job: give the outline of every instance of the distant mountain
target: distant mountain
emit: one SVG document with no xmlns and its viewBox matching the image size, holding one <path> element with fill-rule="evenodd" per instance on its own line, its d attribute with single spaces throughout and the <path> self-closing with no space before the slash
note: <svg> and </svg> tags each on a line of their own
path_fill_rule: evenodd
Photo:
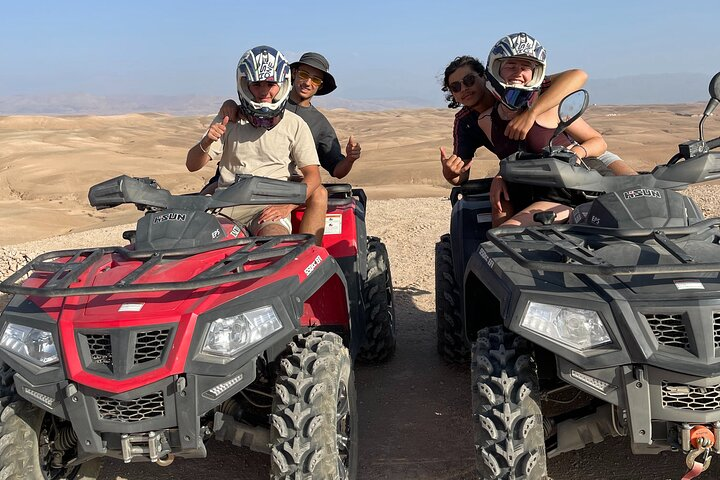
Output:
<svg viewBox="0 0 720 480">
<path fill-rule="evenodd" d="M 53 95 L 28 95 L 0 96 L 0 115 L 106 115 L 149 112 L 179 115 L 208 115 L 216 112 L 220 104 L 228 97 L 210 96 L 115 95 L 105 96 L 85 94 L 57 94 Z M 702 74 L 664 74 L 628 76 L 610 79 L 590 79 L 585 88 L 589 91 L 591 103 L 603 105 L 644 104 L 665 104 L 688 103 L 707 100 L 710 76 Z M 395 109 L 442 108 L 442 98 L 436 90 L 426 98 L 362 99 L 351 99 L 334 96 L 316 98 L 314 102 L 318 107 L 327 109 L 340 108 L 356 111 L 373 111 Z"/>
<path fill-rule="evenodd" d="M 615 104 L 619 105 L 628 104 L 665 104 L 688 103 L 709 100 L 708 86 L 712 76 L 701 74 L 665 74 L 661 75 L 646 75 L 628 76 L 610 79 L 589 79 L 585 87 L 590 95 L 590 102 L 594 104 Z"/>
<path fill-rule="evenodd" d="M 217 112 L 221 103 L 229 97 L 197 96 L 170 96 L 150 95 L 128 96 L 102 96 L 86 94 L 69 94 L 65 95 L 32 96 L 22 95 L 0 97 L 0 115 L 110 115 L 151 112 L 178 115 L 207 115 Z M 337 97 L 318 97 L 313 101 L 318 107 L 327 109 L 343 108 L 355 111 L 373 111 L 395 109 L 409 109 L 438 107 L 420 99 L 349 99 Z"/>
<path fill-rule="evenodd" d="M 227 97 L 200 96 L 124 95 L 103 96 L 86 94 L 58 94 L 43 96 L 36 95 L 32 96 L 22 95 L 0 97 L 0 115 L 110 115 L 151 112 L 178 115 L 197 115 L 210 114 L 216 112 L 221 104 Z"/>
</svg>

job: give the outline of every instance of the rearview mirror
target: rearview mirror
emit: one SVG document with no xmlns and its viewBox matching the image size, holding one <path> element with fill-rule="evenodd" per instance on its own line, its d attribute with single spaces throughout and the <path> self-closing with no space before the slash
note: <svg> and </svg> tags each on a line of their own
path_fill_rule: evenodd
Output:
<svg viewBox="0 0 720 480">
<path fill-rule="evenodd" d="M 551 150 L 553 140 L 578 118 L 582 115 L 587 108 L 589 101 L 589 95 L 586 90 L 582 89 L 574 92 L 565 97 L 560 103 L 558 110 L 559 122 L 553 134 L 548 146 Z"/>
<path fill-rule="evenodd" d="M 704 142 L 704 136 L 703 125 L 705 120 L 716 108 L 720 101 L 720 72 L 718 72 L 712 78 L 709 85 L 709 93 L 711 98 L 708 103 L 703 113 L 703 115 L 699 124 L 699 138 L 701 142 Z"/>
<path fill-rule="evenodd" d="M 564 129 L 583 114 L 586 109 L 589 101 L 589 95 L 587 91 L 583 90 L 579 90 L 567 96 L 563 99 L 559 105 L 559 117 L 560 123 Z"/>
<path fill-rule="evenodd" d="M 720 100 L 720 72 L 715 74 L 710 83 L 709 88 L 709 92 L 712 99 Z"/>
<path fill-rule="evenodd" d="M 709 101 L 703 114 L 704 117 L 710 115 L 715 109 L 720 101 L 720 71 L 711 79 L 709 86 L 709 93 L 711 98 Z M 701 137 L 702 139 L 702 132 Z"/>
</svg>

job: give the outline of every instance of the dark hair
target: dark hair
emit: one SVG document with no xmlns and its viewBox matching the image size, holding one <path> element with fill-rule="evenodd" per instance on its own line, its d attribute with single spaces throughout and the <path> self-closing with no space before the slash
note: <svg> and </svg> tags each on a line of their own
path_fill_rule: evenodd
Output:
<svg viewBox="0 0 720 480">
<path fill-rule="evenodd" d="M 456 102 L 452 94 L 449 90 L 448 83 L 449 76 L 461 67 L 466 66 L 466 65 L 481 76 L 485 75 L 485 69 L 482 63 L 475 57 L 465 55 L 459 56 L 449 63 L 444 72 L 443 85 L 441 89 L 445 94 L 445 98 L 449 103 L 447 108 L 457 108 L 461 106 L 458 102 Z"/>
</svg>

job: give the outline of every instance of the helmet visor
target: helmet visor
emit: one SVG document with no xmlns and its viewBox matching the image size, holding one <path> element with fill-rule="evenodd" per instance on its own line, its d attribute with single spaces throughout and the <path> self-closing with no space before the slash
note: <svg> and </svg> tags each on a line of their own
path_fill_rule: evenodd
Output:
<svg viewBox="0 0 720 480">
<path fill-rule="evenodd" d="M 514 88 L 511 87 L 506 89 L 500 100 L 508 107 L 514 110 L 520 109 L 530 105 L 535 99 L 538 93 L 538 90 L 530 90 Z"/>
</svg>

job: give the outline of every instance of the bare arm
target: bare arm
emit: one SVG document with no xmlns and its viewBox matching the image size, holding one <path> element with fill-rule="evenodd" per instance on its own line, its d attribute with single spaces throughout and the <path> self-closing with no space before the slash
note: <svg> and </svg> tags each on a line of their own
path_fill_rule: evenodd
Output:
<svg viewBox="0 0 720 480">
<path fill-rule="evenodd" d="M 315 190 L 320 186 L 321 182 L 321 177 L 318 165 L 311 165 L 309 166 L 301 167 L 300 170 L 303 176 L 302 183 L 305 183 L 307 187 L 306 200 L 310 197 Z"/>
<path fill-rule="evenodd" d="M 594 157 L 602 155 L 607 149 L 607 145 L 601 134 L 593 128 L 582 118 L 579 118 L 567 127 L 566 132 L 579 144 L 570 148 L 579 158 L 583 159 L 589 156 Z"/>
<path fill-rule="evenodd" d="M 189 171 L 193 172 L 199 170 L 206 165 L 211 158 L 208 152 L 211 145 L 220 138 L 225 132 L 229 118 L 226 115 L 223 119 L 222 123 L 213 123 L 204 137 L 188 151 L 186 159 L 186 166 Z"/>
<path fill-rule="evenodd" d="M 550 76 L 551 84 L 549 88 L 540 95 L 530 108 L 526 110 L 510 121 L 505 131 L 505 135 L 512 140 L 523 140 L 530 129 L 535 122 L 538 116 L 557 106 L 564 97 L 573 92 L 581 88 L 585 83 L 588 76 L 583 70 L 573 69 Z"/>
<path fill-rule="evenodd" d="M 339 179 L 345 177 L 351 170 L 354 164 L 359 158 L 361 154 L 361 148 L 359 143 L 355 141 L 353 135 L 351 135 L 346 146 L 346 156 L 333 168 L 332 176 Z"/>
</svg>

